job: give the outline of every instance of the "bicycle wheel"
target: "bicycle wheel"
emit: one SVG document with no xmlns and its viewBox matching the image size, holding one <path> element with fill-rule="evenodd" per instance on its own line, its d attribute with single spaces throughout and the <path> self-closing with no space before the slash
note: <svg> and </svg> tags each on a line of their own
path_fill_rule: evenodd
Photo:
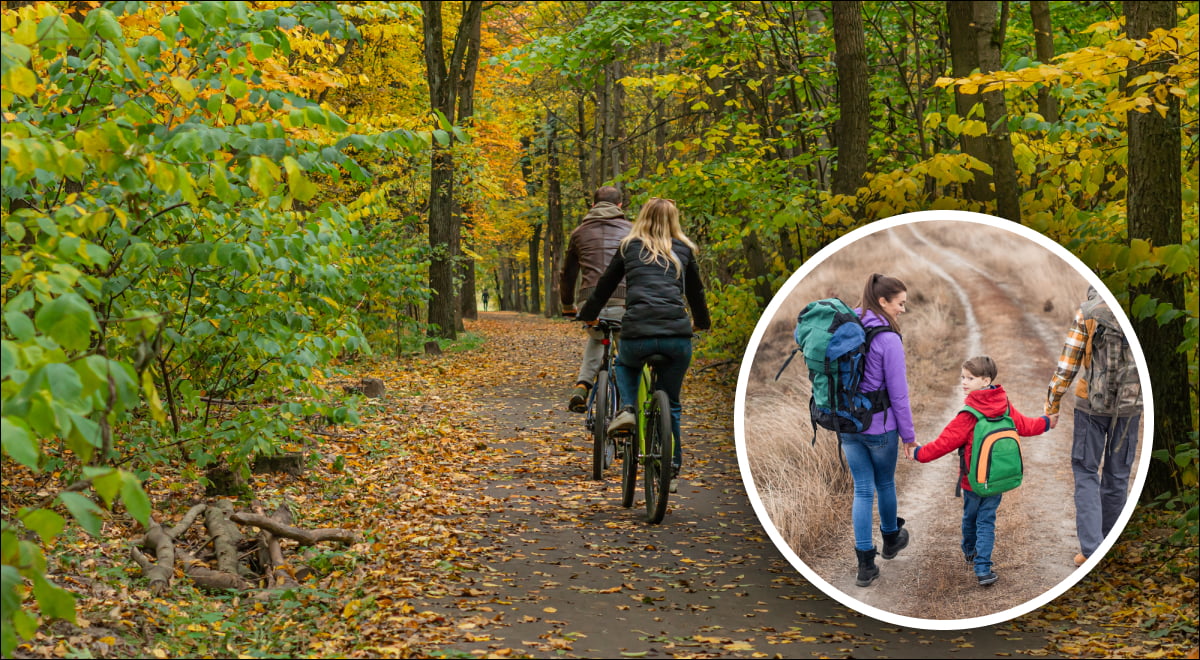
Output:
<svg viewBox="0 0 1200 660">
<path fill-rule="evenodd" d="M 592 468 L 592 480 L 603 480 L 603 471 L 612 458 L 606 459 L 606 447 L 610 442 L 607 433 L 607 426 L 610 420 L 609 407 L 609 375 L 607 370 L 600 370 L 597 375 L 593 390 L 595 394 L 592 431 L 593 441 Z"/>
<path fill-rule="evenodd" d="M 647 520 L 651 524 L 659 524 L 665 515 L 671 476 L 671 462 L 673 450 L 672 429 L 669 398 L 663 390 L 656 390 L 646 424 L 646 460 L 644 478 Z"/>
<path fill-rule="evenodd" d="M 622 506 L 629 509 L 633 503 L 636 484 L 638 465 L 638 442 L 635 434 L 627 434 L 624 439 L 622 473 Z"/>
</svg>

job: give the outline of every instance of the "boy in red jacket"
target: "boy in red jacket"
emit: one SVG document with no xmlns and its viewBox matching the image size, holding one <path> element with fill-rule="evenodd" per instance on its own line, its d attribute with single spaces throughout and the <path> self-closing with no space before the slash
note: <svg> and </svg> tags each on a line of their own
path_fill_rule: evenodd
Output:
<svg viewBox="0 0 1200 660">
<path fill-rule="evenodd" d="M 996 513 L 1003 494 L 982 497 L 971 491 L 965 468 L 960 470 L 960 483 L 964 504 L 962 524 L 962 550 L 968 563 L 972 563 L 979 584 L 984 587 L 993 584 L 999 579 L 992 569 L 992 551 L 994 546 Z M 1008 410 L 1019 435 L 1025 437 L 1039 435 L 1056 426 L 1048 415 L 1032 418 L 1022 415 L 1011 405 L 1003 388 L 993 383 L 997 374 L 997 367 L 990 357 L 977 355 L 962 364 L 961 379 L 966 404 L 988 417 L 1001 416 Z M 962 466 L 970 465 L 972 445 L 976 417 L 966 410 L 959 412 L 933 442 L 917 447 L 913 454 L 913 459 L 923 463 L 932 461 L 956 449 L 962 452 Z"/>
</svg>

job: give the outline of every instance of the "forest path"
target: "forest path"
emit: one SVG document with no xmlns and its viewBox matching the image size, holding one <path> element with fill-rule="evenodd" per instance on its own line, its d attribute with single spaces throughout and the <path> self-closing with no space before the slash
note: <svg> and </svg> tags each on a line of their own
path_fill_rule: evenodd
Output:
<svg viewBox="0 0 1200 660">
<path fill-rule="evenodd" d="M 924 465 L 901 459 L 897 471 L 899 512 L 911 534 L 910 545 L 891 561 L 877 559 L 882 578 L 868 588 L 855 587 L 852 566 L 844 557 L 824 557 L 814 568 L 838 589 L 864 603 L 898 614 L 925 619 L 967 619 L 1010 609 L 1046 593 L 1076 570 L 1071 560 L 1077 549 L 1074 527 L 1073 489 L 1070 462 L 1072 412 L 1065 407 L 1058 427 L 1045 434 L 1021 441 L 1026 476 L 1021 487 L 1004 494 L 997 518 L 996 545 L 993 552 L 994 569 L 1001 579 L 983 594 L 960 550 L 962 500 L 954 496 L 959 467 L 956 453 Z M 989 355 L 998 363 L 998 383 L 1003 385 L 1013 406 L 1028 417 L 1041 416 L 1044 396 L 1061 344 L 1060 329 L 1047 328 L 1034 314 L 1025 313 L 1029 305 L 1041 304 L 1037 291 L 1019 291 L 973 265 L 969 256 L 939 235 L 910 225 L 893 234 L 893 245 L 942 279 L 955 293 L 964 315 L 961 335 L 946 338 L 946 351 L 959 356 Z M 914 419 L 918 444 L 930 443 L 961 409 L 963 398 L 957 370 L 945 375 L 943 410 Z"/>
<path fill-rule="evenodd" d="M 930 632 L 899 629 L 863 616 L 825 597 L 784 560 L 759 526 L 739 477 L 732 433 L 733 388 L 694 363 L 683 392 L 684 465 L 679 492 L 672 495 L 662 525 L 646 525 L 640 490 L 632 510 L 619 506 L 619 461 L 600 483 L 590 480 L 590 444 L 583 427 L 583 416 L 565 411 L 566 398 L 578 367 L 584 336 L 576 324 L 513 313 L 483 313 L 468 329 L 487 336 L 486 345 L 468 353 L 441 356 L 447 374 L 466 368 L 489 374 L 487 382 L 440 381 L 440 397 L 461 400 L 491 449 L 501 448 L 507 461 L 474 463 L 461 487 L 486 504 L 478 513 L 449 521 L 482 549 L 474 558 L 479 568 L 458 575 L 462 587 L 437 598 L 427 594 L 412 606 L 440 614 L 457 639 L 438 638 L 437 653 L 454 656 L 619 657 L 867 657 L 991 656 L 1044 647 L 1045 639 L 1002 626 L 965 632 Z"/>
</svg>

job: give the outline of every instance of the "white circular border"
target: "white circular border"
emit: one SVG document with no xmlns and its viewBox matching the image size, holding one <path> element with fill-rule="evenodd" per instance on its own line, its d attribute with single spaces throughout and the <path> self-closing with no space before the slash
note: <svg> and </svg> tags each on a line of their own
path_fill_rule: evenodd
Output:
<svg viewBox="0 0 1200 660">
<path fill-rule="evenodd" d="M 778 291 L 760 318 L 750 339 L 741 365 L 735 399 L 734 432 L 740 471 L 748 496 L 760 522 L 775 545 L 790 563 L 823 592 L 849 608 L 890 624 L 926 630 L 961 630 L 998 624 L 1027 613 L 1053 600 L 1073 586 L 1099 564 L 1127 525 L 1143 489 L 1151 458 L 1153 442 L 1153 400 L 1147 366 L 1141 346 L 1129 320 L 1113 295 L 1095 273 L 1078 258 L 1056 242 L 1028 227 L 1004 219 L 973 212 L 945 210 L 907 213 L 876 221 L 836 239 L 804 263 Z M 1069 264 L 1098 291 L 1115 314 L 1132 346 L 1143 392 L 1143 426 L 1146 436 L 1133 488 L 1124 508 L 1113 529 L 1084 565 L 1045 593 L 1018 606 L 988 615 L 957 620 L 925 619 L 899 615 L 868 605 L 835 588 L 809 568 L 793 551 L 771 521 L 759 496 L 749 466 L 745 436 L 745 400 L 753 359 L 764 334 L 785 300 L 800 281 L 832 254 L 867 235 L 910 223 L 948 220 L 982 224 L 1009 231 L 1037 243 Z"/>
</svg>

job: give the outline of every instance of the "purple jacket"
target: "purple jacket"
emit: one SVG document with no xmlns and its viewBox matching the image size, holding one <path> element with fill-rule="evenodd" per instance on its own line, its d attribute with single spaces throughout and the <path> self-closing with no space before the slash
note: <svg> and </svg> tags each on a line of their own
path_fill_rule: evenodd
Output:
<svg viewBox="0 0 1200 660">
<path fill-rule="evenodd" d="M 893 332 L 883 332 L 874 336 L 868 353 L 861 390 L 868 393 L 886 387 L 891 405 L 888 409 L 875 414 L 869 427 L 862 433 L 876 435 L 898 429 L 901 440 L 906 443 L 914 443 L 915 437 L 906 376 L 905 354 L 900 335 Z M 870 309 L 864 315 L 861 309 L 856 309 L 865 327 L 888 325 L 886 321 Z"/>
</svg>

